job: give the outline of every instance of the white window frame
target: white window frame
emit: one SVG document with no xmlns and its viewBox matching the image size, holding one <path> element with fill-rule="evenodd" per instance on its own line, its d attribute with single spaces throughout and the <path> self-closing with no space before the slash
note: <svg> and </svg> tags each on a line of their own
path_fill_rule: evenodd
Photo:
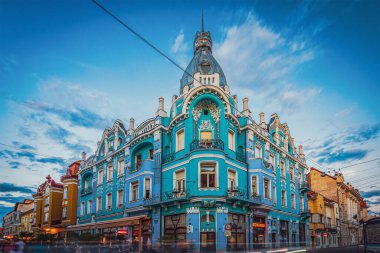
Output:
<svg viewBox="0 0 380 253">
<path fill-rule="evenodd" d="M 281 190 L 281 206 L 283 207 L 287 207 L 287 197 L 286 190 L 282 189 Z M 284 196 L 282 196 L 282 194 L 284 191 Z"/>
<path fill-rule="evenodd" d="M 83 215 L 84 215 L 85 209 L 85 202 L 82 201 L 81 204 L 81 209 L 80 214 Z"/>
<path fill-rule="evenodd" d="M 286 163 L 284 159 L 281 159 L 280 164 L 280 173 L 282 177 L 286 177 Z M 282 166 L 283 164 L 283 168 Z"/>
<path fill-rule="evenodd" d="M 255 192 L 257 196 L 258 194 L 259 196 L 259 192 L 258 188 L 259 190 L 258 183 L 258 176 L 254 175 L 251 177 L 251 194 L 253 194 Z M 256 185 L 255 189 L 256 191 L 252 191 L 254 190 L 253 183 L 253 178 L 257 179 L 256 180 Z"/>
<path fill-rule="evenodd" d="M 68 186 L 65 186 L 64 189 L 63 198 L 65 201 L 68 197 Z"/>
<path fill-rule="evenodd" d="M 265 177 L 263 177 L 263 196 L 265 199 L 271 199 L 271 188 L 272 190 L 271 185 L 271 180 L 269 178 Z M 269 194 L 268 198 L 265 196 L 265 180 L 269 181 L 268 182 L 268 194 Z"/>
<path fill-rule="evenodd" d="M 105 170 L 101 169 L 98 171 L 98 185 L 102 184 L 103 183 L 104 171 Z"/>
<path fill-rule="evenodd" d="M 87 212 L 85 213 L 90 214 L 91 214 L 92 209 L 91 211 L 92 207 L 92 200 L 90 199 L 88 200 L 87 201 Z"/>
<path fill-rule="evenodd" d="M 123 206 L 124 202 L 124 191 L 123 189 L 119 189 L 118 191 L 117 189 L 117 206 L 118 208 L 122 206 Z M 120 192 L 122 193 L 120 198 Z"/>
<path fill-rule="evenodd" d="M 199 161 L 198 164 L 198 189 L 203 190 L 211 190 L 219 188 L 219 163 L 216 161 Z M 201 186 L 201 168 L 202 164 L 207 164 L 209 163 L 214 163 L 215 165 L 215 187 L 211 187 L 203 188 Z"/>
<path fill-rule="evenodd" d="M 150 189 L 149 198 L 153 197 L 152 196 L 152 178 L 150 177 L 144 177 L 143 190 L 143 198 L 147 197 L 146 196 L 146 186 L 145 188 L 146 183 L 146 179 L 149 179 L 149 185 Z"/>
<path fill-rule="evenodd" d="M 277 188 L 275 184 L 272 186 L 273 194 L 273 201 L 276 205 L 277 203 Z"/>
<path fill-rule="evenodd" d="M 174 181 L 173 186 L 173 191 L 176 187 L 177 189 L 177 180 L 178 182 L 177 174 L 178 174 L 183 171 L 184 173 L 184 183 L 183 187 L 186 192 L 186 186 L 187 188 L 186 181 L 186 169 L 184 168 L 180 168 L 182 169 L 178 169 L 174 171 L 173 172 L 173 177 Z M 182 193 L 181 191 L 180 193 Z"/>
<path fill-rule="evenodd" d="M 185 128 L 182 128 L 176 131 L 176 152 L 178 152 L 182 150 L 184 150 L 185 146 Z M 179 135 L 182 131 L 183 135 L 183 147 L 179 147 L 179 143 L 178 139 Z"/>
<path fill-rule="evenodd" d="M 130 196 L 129 201 L 131 202 L 135 202 L 139 200 L 139 195 L 140 187 L 139 180 L 135 180 L 135 181 L 130 182 L 130 192 L 129 196 L 130 194 L 129 198 Z M 135 200 L 131 197 L 133 197 L 133 189 L 132 187 L 134 183 L 137 183 L 137 195 Z"/>
<path fill-rule="evenodd" d="M 235 174 L 235 178 L 234 187 L 237 188 L 238 188 L 238 174 L 236 169 L 228 168 L 227 171 L 227 187 L 229 188 L 231 187 L 229 183 L 230 183 L 229 179 L 228 174 L 229 171 L 233 172 Z"/>
<path fill-rule="evenodd" d="M 263 150 L 262 149 L 262 145 L 257 143 L 255 143 L 254 154 L 254 158 L 257 159 L 262 159 L 262 154 Z M 256 150 L 257 149 L 260 151 L 256 152 Z"/>
<path fill-rule="evenodd" d="M 114 174 L 114 170 L 113 166 L 114 167 L 112 163 L 110 163 L 109 165 L 108 163 L 107 170 L 107 182 L 112 181 L 113 179 Z M 110 173 L 111 169 L 110 171 L 110 167 L 112 169 L 112 173 Z"/>
<path fill-rule="evenodd" d="M 102 196 L 98 196 L 97 199 L 97 212 L 102 211 Z"/>
<path fill-rule="evenodd" d="M 112 204 L 113 206 L 112 201 L 113 203 L 112 198 L 112 193 L 107 193 L 106 196 L 106 208 L 107 210 L 111 210 L 112 208 Z M 110 205 L 108 205 L 109 203 L 110 201 Z"/>
<path fill-rule="evenodd" d="M 117 173 L 118 177 L 124 175 L 124 170 L 125 164 L 124 157 L 120 158 L 117 161 Z M 121 164 L 123 165 L 121 169 L 120 167 L 120 163 Z"/>
<path fill-rule="evenodd" d="M 228 129 L 228 148 L 233 151 L 235 151 L 235 133 L 232 129 Z M 230 138 L 230 133 L 232 138 L 231 140 Z"/>
<path fill-rule="evenodd" d="M 293 193 L 291 193 L 291 207 L 294 211 L 296 208 L 295 194 Z"/>
<path fill-rule="evenodd" d="M 289 167 L 289 171 L 290 179 L 291 181 L 295 181 L 295 169 L 293 165 L 290 165 Z"/>
</svg>

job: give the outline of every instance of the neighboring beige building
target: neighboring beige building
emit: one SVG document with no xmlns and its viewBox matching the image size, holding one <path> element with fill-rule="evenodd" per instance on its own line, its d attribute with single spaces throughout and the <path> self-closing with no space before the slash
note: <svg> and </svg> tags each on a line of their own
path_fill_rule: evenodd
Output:
<svg viewBox="0 0 380 253">
<path fill-rule="evenodd" d="M 33 202 L 31 206 L 30 204 L 30 209 L 20 214 L 20 224 L 21 222 L 20 231 L 18 232 L 30 233 L 28 234 L 33 233 L 32 228 L 33 221 L 34 217 L 34 204 Z"/>
<path fill-rule="evenodd" d="M 337 224 L 338 237 L 340 246 L 356 245 L 361 243 L 362 239 L 362 226 L 358 223 L 367 216 L 367 207 L 365 202 L 361 196 L 358 190 L 349 184 L 344 182 L 344 178 L 342 173 L 336 173 L 333 177 L 315 168 L 311 168 L 307 177 L 312 191 L 323 194 L 325 197 L 335 201 L 338 207 L 339 217 L 337 217 L 339 224 Z"/>
<path fill-rule="evenodd" d="M 11 239 L 19 237 L 19 233 L 23 231 L 23 227 L 22 220 L 23 215 L 31 210 L 33 211 L 33 207 L 34 205 L 33 200 L 30 200 L 26 199 L 22 202 L 20 202 L 16 203 L 14 209 L 10 212 L 4 216 L 3 221 L 4 235 L 6 238 Z"/>
</svg>

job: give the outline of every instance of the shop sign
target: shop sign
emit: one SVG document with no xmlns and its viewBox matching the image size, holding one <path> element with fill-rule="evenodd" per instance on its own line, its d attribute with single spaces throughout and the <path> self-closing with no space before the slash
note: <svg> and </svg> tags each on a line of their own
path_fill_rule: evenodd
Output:
<svg viewBox="0 0 380 253">
<path fill-rule="evenodd" d="M 252 225 L 253 228 L 265 228 L 266 226 L 266 224 L 264 223 L 253 222 Z"/>
<path fill-rule="evenodd" d="M 323 237 L 327 237 L 327 233 L 323 233 L 322 235 Z"/>
<path fill-rule="evenodd" d="M 117 232 L 118 235 L 128 235 L 128 230 L 124 229 L 119 229 Z"/>
<path fill-rule="evenodd" d="M 224 236 L 229 237 L 231 236 L 231 230 L 225 230 L 224 232 Z"/>
<path fill-rule="evenodd" d="M 231 224 L 225 224 L 224 229 L 225 230 L 231 230 L 232 228 Z"/>
</svg>

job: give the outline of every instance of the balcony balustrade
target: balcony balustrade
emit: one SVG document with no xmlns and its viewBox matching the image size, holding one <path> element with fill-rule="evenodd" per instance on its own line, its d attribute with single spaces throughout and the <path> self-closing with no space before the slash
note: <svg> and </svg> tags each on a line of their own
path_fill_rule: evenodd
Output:
<svg viewBox="0 0 380 253">
<path fill-rule="evenodd" d="M 301 193 L 304 193 L 310 191 L 310 188 L 308 183 L 306 182 L 302 182 L 301 184 L 300 182 L 300 186 L 299 188 Z"/>
<path fill-rule="evenodd" d="M 239 152 L 237 153 L 236 154 L 236 160 L 237 160 L 241 162 L 246 163 L 246 157 L 244 153 L 240 152 Z"/>
<path fill-rule="evenodd" d="M 218 139 L 203 139 L 201 140 L 195 140 L 192 142 L 190 147 L 191 151 L 207 149 L 209 149 L 224 150 L 224 144 L 222 140 Z"/>
<path fill-rule="evenodd" d="M 178 201 L 182 201 L 187 200 L 191 197 L 189 192 L 184 189 L 178 189 L 176 188 L 171 191 L 165 192 L 161 194 L 163 195 L 156 195 L 150 198 L 145 198 L 143 201 L 143 205 L 146 206 L 150 206 L 155 205 L 168 203 Z"/>
<path fill-rule="evenodd" d="M 90 187 L 86 188 L 85 188 L 81 190 L 81 196 L 82 196 L 92 193 L 92 188 Z"/>
<path fill-rule="evenodd" d="M 165 154 L 163 157 L 162 161 L 163 163 L 167 163 L 173 161 L 175 158 L 175 153 L 167 153 L 169 154 Z"/>
</svg>

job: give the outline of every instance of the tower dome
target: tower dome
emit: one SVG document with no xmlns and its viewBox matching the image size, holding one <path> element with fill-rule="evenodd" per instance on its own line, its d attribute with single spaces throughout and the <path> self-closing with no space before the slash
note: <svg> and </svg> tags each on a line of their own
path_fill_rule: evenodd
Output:
<svg viewBox="0 0 380 253">
<path fill-rule="evenodd" d="M 227 84 L 225 76 L 223 71 L 218 63 L 212 54 L 212 40 L 210 32 L 204 32 L 203 12 L 202 14 L 202 20 L 201 31 L 196 33 L 194 44 L 194 55 L 181 79 L 180 84 L 180 94 L 182 94 L 185 86 L 188 86 L 190 89 L 197 86 L 204 85 L 213 85 L 218 86 L 224 88 Z"/>
</svg>

